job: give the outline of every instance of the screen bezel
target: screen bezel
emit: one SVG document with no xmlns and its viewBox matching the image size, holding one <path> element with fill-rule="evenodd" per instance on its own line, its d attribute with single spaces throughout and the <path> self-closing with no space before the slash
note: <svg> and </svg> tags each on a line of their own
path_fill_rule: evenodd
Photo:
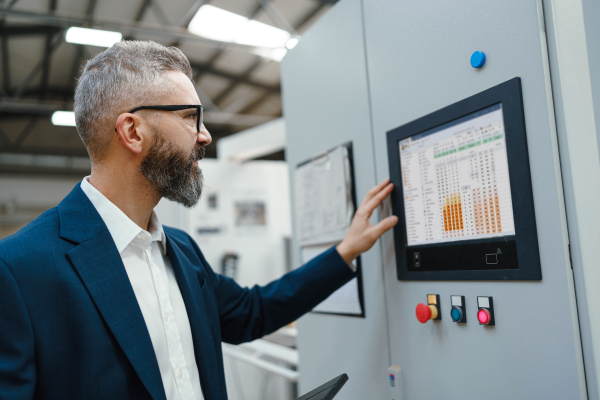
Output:
<svg viewBox="0 0 600 400">
<path fill-rule="evenodd" d="M 533 198 L 520 78 L 517 77 L 387 132 L 387 142 L 391 181 L 395 186 L 391 197 L 393 214 L 399 218 L 399 222 L 394 228 L 394 240 L 396 252 L 397 272 L 399 280 L 541 280 L 541 268 L 539 255 Z M 457 241 L 424 245 L 414 245 L 408 246 L 406 238 L 407 231 L 404 208 L 399 145 L 400 141 L 465 116 L 489 107 L 498 103 L 502 103 L 507 155 L 515 230 L 515 236 L 509 236 Z M 459 270 L 445 268 L 441 270 L 418 270 L 408 263 L 407 256 L 415 251 L 440 254 L 447 253 L 450 260 L 472 250 L 508 242 L 517 250 L 509 267 Z"/>
</svg>

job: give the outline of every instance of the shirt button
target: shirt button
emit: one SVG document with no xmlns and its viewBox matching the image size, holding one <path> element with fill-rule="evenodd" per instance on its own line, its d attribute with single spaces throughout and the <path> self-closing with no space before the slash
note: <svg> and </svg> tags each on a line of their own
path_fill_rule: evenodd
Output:
<svg viewBox="0 0 600 400">
<path fill-rule="evenodd" d="M 166 314 L 164 314 L 164 317 L 165 321 L 168 321 L 169 319 L 168 315 Z"/>
<path fill-rule="evenodd" d="M 140 240 L 143 242 L 146 242 L 147 241 L 147 237 L 146 236 L 142 236 Z"/>
<path fill-rule="evenodd" d="M 183 376 L 183 372 L 180 368 L 178 372 L 180 378 L 184 377 Z"/>
</svg>

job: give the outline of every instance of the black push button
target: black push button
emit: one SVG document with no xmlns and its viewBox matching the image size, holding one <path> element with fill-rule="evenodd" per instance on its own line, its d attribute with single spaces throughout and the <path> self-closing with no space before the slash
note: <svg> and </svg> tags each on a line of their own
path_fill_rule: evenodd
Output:
<svg viewBox="0 0 600 400">
<path fill-rule="evenodd" d="M 415 268 L 419 268 L 421 267 L 421 263 L 420 252 L 414 252 L 413 255 L 414 266 Z"/>
</svg>

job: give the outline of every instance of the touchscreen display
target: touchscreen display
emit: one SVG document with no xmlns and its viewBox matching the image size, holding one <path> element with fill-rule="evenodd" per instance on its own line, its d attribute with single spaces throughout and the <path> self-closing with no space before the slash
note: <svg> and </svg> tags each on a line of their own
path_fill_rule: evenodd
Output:
<svg viewBox="0 0 600 400">
<path fill-rule="evenodd" d="M 515 234 L 502 105 L 499 103 L 400 141 L 399 146 L 408 246 L 507 236 Z"/>
</svg>

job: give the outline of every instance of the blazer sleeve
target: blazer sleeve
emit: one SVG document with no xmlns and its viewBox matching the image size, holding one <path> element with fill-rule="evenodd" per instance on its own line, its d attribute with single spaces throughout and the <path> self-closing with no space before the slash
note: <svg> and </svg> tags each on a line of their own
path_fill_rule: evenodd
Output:
<svg viewBox="0 0 600 400">
<path fill-rule="evenodd" d="M 254 340 L 272 332 L 289 323 L 294 321 L 324 300 L 332 293 L 350 280 L 356 275 L 341 257 L 334 246 L 301 267 L 264 286 L 255 286 L 251 288 L 242 288 L 232 279 L 213 272 L 206 262 L 195 242 L 190 239 L 205 265 L 208 278 L 213 288 L 219 315 L 222 340 L 228 343 L 237 344 Z"/>
<path fill-rule="evenodd" d="M 25 302 L 14 278 L 5 264 L 0 261 L 0 400 L 17 400 L 33 398 L 36 382 L 35 356 L 33 330 L 26 307 Z"/>
</svg>

